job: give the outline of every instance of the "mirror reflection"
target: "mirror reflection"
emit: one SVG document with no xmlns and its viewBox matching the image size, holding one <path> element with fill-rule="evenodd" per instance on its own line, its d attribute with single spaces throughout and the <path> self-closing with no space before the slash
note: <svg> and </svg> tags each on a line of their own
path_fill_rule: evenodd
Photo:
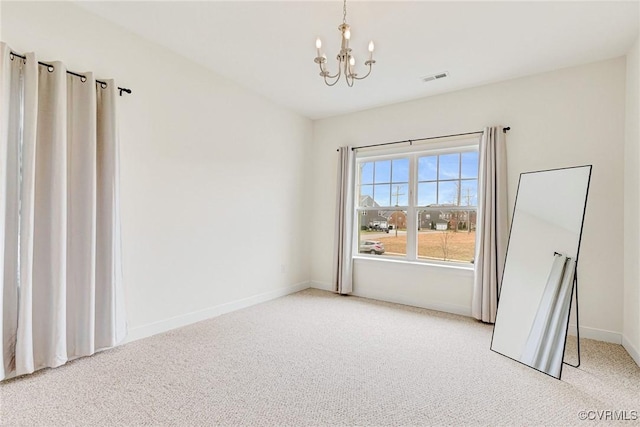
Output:
<svg viewBox="0 0 640 427">
<path fill-rule="evenodd" d="M 578 167 L 521 174 L 514 211 L 491 349 L 552 376 L 560 379 L 575 272 L 591 170 L 591 166 Z"/>
</svg>

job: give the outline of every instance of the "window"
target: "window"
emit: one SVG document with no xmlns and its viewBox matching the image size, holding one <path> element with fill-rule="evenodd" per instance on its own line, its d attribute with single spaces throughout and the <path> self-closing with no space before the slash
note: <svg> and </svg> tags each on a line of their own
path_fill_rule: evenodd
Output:
<svg viewBox="0 0 640 427">
<path fill-rule="evenodd" d="M 477 141 L 471 144 L 447 149 L 443 148 L 382 155 L 370 155 L 358 153 L 356 173 L 356 190 L 357 240 L 360 254 L 373 257 L 387 257 L 418 261 L 471 263 L 474 259 L 477 210 L 478 162 Z"/>
</svg>

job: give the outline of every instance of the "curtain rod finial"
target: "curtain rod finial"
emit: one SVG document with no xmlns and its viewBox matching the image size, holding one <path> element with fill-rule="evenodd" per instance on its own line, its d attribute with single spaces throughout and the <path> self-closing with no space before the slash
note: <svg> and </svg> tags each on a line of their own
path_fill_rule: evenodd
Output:
<svg viewBox="0 0 640 427">
<path fill-rule="evenodd" d="M 504 127 L 503 129 L 503 133 L 505 133 L 511 129 L 510 127 Z"/>
</svg>

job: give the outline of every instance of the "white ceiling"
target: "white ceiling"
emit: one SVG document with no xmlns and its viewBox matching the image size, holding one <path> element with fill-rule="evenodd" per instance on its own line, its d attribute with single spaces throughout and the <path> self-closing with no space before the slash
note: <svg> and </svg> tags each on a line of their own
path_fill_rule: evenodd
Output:
<svg viewBox="0 0 640 427">
<path fill-rule="evenodd" d="M 342 3 L 334 1 L 301 2 L 297 1 L 236 1 L 166 2 L 109 1 L 105 2 L 78 2 L 82 7 L 150 40 L 154 41 L 282 105 L 312 119 L 322 118 L 460 89 L 624 55 L 638 36 L 639 1 L 501 2 L 360 1 L 348 3 L 347 21 L 352 27 L 351 44 L 362 74 L 369 39 L 376 42 L 375 58 L 377 62 L 370 77 L 349 88 L 342 82 L 333 87 L 326 87 L 313 60 L 315 56 L 315 38 L 320 35 L 328 59 L 334 58 L 339 48 L 339 34 L 337 27 L 342 21 Z M 442 71 L 450 72 L 449 78 L 423 84 L 421 77 Z M 330 72 L 336 69 L 330 61 Z"/>
</svg>

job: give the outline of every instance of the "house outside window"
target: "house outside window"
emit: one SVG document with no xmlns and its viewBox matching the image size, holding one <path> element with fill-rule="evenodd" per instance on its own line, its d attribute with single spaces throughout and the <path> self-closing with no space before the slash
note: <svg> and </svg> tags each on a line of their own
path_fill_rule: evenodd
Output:
<svg viewBox="0 0 640 427">
<path fill-rule="evenodd" d="M 376 257 L 431 263 L 463 263 L 468 265 L 474 261 L 477 212 L 478 156 L 477 140 L 458 143 L 456 147 L 420 148 L 405 149 L 398 153 L 382 154 L 357 153 L 356 174 L 356 245 L 359 249 L 357 256 Z"/>
</svg>

